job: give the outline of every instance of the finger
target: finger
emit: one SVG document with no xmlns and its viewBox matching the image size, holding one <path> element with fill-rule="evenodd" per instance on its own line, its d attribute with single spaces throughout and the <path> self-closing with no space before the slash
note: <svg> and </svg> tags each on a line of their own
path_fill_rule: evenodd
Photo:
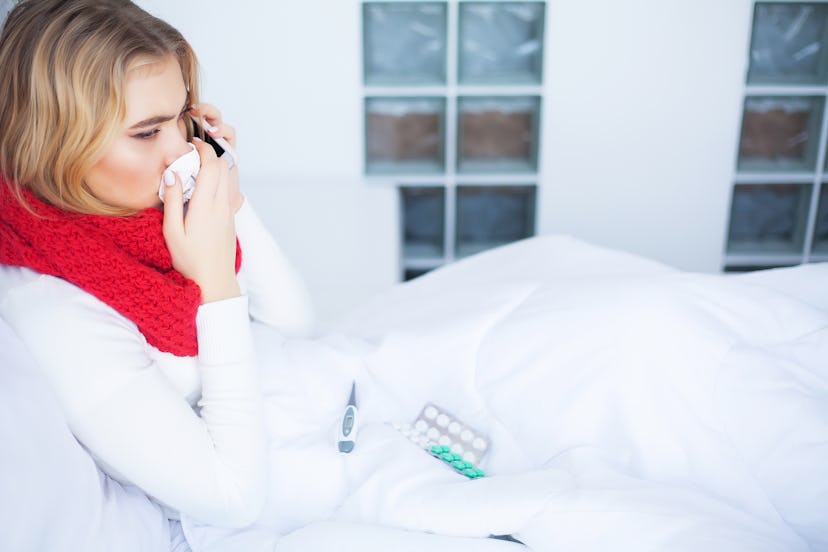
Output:
<svg viewBox="0 0 828 552">
<path fill-rule="evenodd" d="M 224 138 L 214 138 L 215 142 L 224 150 L 225 154 L 222 154 L 221 158 L 227 160 L 228 164 L 229 164 L 231 169 L 238 165 L 238 155 L 235 150 L 233 146 Z"/>
<path fill-rule="evenodd" d="M 199 138 L 195 137 L 192 142 L 196 148 L 198 152 L 200 158 L 201 166 L 203 166 L 210 163 L 217 158 L 213 147 L 208 144 Z"/>
<path fill-rule="evenodd" d="M 222 205 L 226 203 L 229 205 L 230 197 L 230 166 L 226 159 L 219 159 L 219 164 L 220 168 L 219 173 L 219 177 L 216 189 L 216 198 L 221 201 Z"/>
<path fill-rule="evenodd" d="M 206 130 L 213 138 L 223 138 L 227 140 L 231 145 L 235 147 L 236 132 L 233 126 L 221 123 Z"/>
<path fill-rule="evenodd" d="M 175 240 L 181 238 L 184 234 L 183 195 L 182 184 L 177 174 L 172 171 L 166 171 L 164 177 L 165 188 L 164 195 L 163 224 L 162 229 L 165 237 L 168 241 L 172 239 Z M 172 176 L 173 185 L 168 185 L 169 177 L 168 175 Z"/>
<path fill-rule="evenodd" d="M 199 117 L 196 112 L 191 111 L 190 116 L 194 127 L 193 138 L 197 138 L 201 139 L 202 136 L 213 135 L 217 132 L 218 128 L 211 125 L 202 117 Z M 201 130 L 203 130 L 203 135 L 201 131 Z"/>
<path fill-rule="evenodd" d="M 223 150 L 229 154 L 232 159 L 231 167 L 238 164 L 238 156 L 235 150 L 235 147 L 233 143 L 222 135 L 222 131 L 226 129 L 228 133 L 235 137 L 235 132 L 234 128 L 228 125 L 222 125 L 219 127 L 206 127 L 207 131 L 212 137 L 213 141 L 217 143 Z M 192 138 L 195 142 L 196 137 Z"/>
<path fill-rule="evenodd" d="M 223 122 L 220 110 L 214 105 L 207 103 L 200 103 L 198 106 L 198 111 L 200 116 L 206 119 L 211 126 L 218 126 Z"/>
<path fill-rule="evenodd" d="M 210 145 L 198 139 L 194 139 L 193 142 L 200 156 L 200 166 L 196 181 L 195 189 L 190 203 L 199 204 L 201 196 L 214 197 L 218 183 L 218 172 L 222 166 L 218 163 L 225 163 L 216 157 L 215 152 Z"/>
</svg>

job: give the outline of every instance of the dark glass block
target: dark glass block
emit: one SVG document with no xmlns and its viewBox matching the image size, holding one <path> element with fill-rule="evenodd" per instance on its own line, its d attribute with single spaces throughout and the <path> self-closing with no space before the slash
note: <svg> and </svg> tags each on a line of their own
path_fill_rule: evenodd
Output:
<svg viewBox="0 0 828 552">
<path fill-rule="evenodd" d="M 805 227 L 807 220 L 811 187 L 807 185 L 793 184 L 740 184 L 735 186 L 731 209 L 728 248 L 729 253 L 783 253 L 802 254 Z"/>
<path fill-rule="evenodd" d="M 413 279 L 417 278 L 429 272 L 434 269 L 409 269 L 404 270 L 403 277 L 404 281 L 409 281 Z"/>
<path fill-rule="evenodd" d="M 408 3 L 366 3 L 363 7 L 364 50 L 363 54 L 365 83 L 371 85 L 399 85 L 440 84 L 446 81 L 446 6 L 444 2 L 436 3 L 412 2 Z"/>
<path fill-rule="evenodd" d="M 408 259 L 437 258 L 444 256 L 445 208 L 445 189 L 441 187 L 400 187 L 403 225 L 403 258 Z"/>
<path fill-rule="evenodd" d="M 812 250 L 813 253 L 828 253 L 828 184 L 822 184 L 820 194 L 814 234 Z"/>
<path fill-rule="evenodd" d="M 459 6 L 459 82 L 463 84 L 515 84 L 540 83 L 542 79 L 542 59 L 544 36 L 544 4 L 540 2 L 461 2 Z"/>
<path fill-rule="evenodd" d="M 456 223 L 456 255 L 460 257 L 470 255 L 494 247 L 532 236 L 535 232 L 536 186 L 457 186 Z"/>
<path fill-rule="evenodd" d="M 465 173 L 478 172 L 537 172 L 538 135 L 540 124 L 540 98 L 533 96 L 528 97 L 461 97 L 458 103 L 458 170 Z"/>
<path fill-rule="evenodd" d="M 366 172 L 373 174 L 390 173 L 441 173 L 444 168 L 444 125 L 445 99 L 441 98 L 366 98 L 366 117 L 365 121 L 366 137 Z"/>
<path fill-rule="evenodd" d="M 738 169 L 744 171 L 813 171 L 816 163 L 816 152 L 824 103 L 824 98 L 812 96 L 764 97 L 756 96 L 748 96 L 745 101 L 739 150 Z"/>
<path fill-rule="evenodd" d="M 750 52 L 748 84 L 812 84 L 825 83 L 828 76 L 826 69 L 828 58 L 828 5 L 814 3 L 762 3 L 755 6 Z"/>
<path fill-rule="evenodd" d="M 724 272 L 729 273 L 741 273 L 772 269 L 777 268 L 782 268 L 789 267 L 794 265 L 729 265 L 724 268 Z"/>
</svg>

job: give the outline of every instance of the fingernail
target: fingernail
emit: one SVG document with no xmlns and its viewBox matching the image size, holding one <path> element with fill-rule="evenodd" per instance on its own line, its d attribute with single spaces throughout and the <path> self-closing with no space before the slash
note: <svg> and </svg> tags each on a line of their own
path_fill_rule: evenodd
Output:
<svg viewBox="0 0 828 552">
<path fill-rule="evenodd" d="M 209 123 L 206 119 L 206 118 L 202 117 L 201 119 L 203 126 L 207 131 L 211 132 L 215 132 L 218 128 L 214 126 Z"/>
<path fill-rule="evenodd" d="M 194 136 L 193 138 L 193 142 L 194 141 L 202 142 L 202 140 L 196 136 Z"/>
<path fill-rule="evenodd" d="M 163 174 L 163 178 L 164 184 L 168 187 L 172 187 L 175 183 L 175 177 L 172 171 L 167 170 Z"/>
</svg>

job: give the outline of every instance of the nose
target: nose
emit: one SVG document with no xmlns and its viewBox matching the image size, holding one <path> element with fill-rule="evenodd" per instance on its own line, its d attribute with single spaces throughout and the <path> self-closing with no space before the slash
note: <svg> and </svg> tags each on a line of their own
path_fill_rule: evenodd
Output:
<svg viewBox="0 0 828 552">
<path fill-rule="evenodd" d="M 162 145 L 164 153 L 164 160 L 165 166 L 169 166 L 171 164 L 177 159 L 183 155 L 190 152 L 192 148 L 190 144 L 186 140 L 186 135 L 182 132 L 168 132 L 164 144 Z"/>
</svg>

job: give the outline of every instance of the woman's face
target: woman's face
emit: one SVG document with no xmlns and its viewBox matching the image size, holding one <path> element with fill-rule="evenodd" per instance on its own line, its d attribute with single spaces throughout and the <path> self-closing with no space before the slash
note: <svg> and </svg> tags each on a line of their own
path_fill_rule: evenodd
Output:
<svg viewBox="0 0 828 552">
<path fill-rule="evenodd" d="M 162 205 L 158 193 L 163 171 L 177 158 L 190 150 L 186 140 L 185 118 L 188 110 L 188 95 L 177 59 L 171 56 L 161 61 L 140 66 L 129 74 L 126 85 L 126 117 L 116 138 L 86 177 L 87 186 L 99 200 L 116 207 L 138 210 Z"/>
</svg>

